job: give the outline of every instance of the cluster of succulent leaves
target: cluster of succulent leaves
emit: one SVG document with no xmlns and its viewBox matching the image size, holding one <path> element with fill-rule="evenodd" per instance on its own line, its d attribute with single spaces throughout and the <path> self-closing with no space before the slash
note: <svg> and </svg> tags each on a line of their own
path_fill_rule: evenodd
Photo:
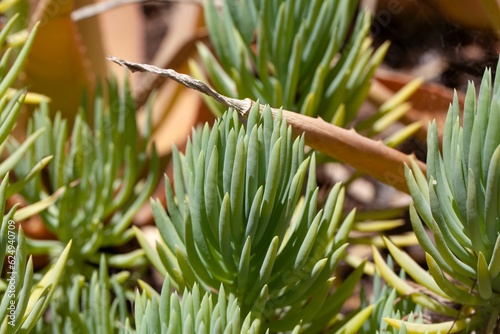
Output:
<svg viewBox="0 0 500 334">
<path fill-rule="evenodd" d="M 0 111 L 0 154 L 3 152 L 9 143 L 8 140 L 15 126 L 17 119 L 27 95 L 25 91 L 16 91 L 10 87 L 14 82 L 21 70 L 24 62 L 30 50 L 37 29 L 36 25 L 32 32 L 19 52 L 15 62 L 8 68 L 9 57 L 12 52 L 12 48 L 8 47 L 3 53 L 0 63 Z M 0 178 L 5 178 L 18 163 L 22 162 L 24 153 L 33 147 L 35 141 L 41 134 L 44 130 L 41 130 L 31 134 L 18 148 L 15 153 L 10 156 L 0 163 Z M 9 197 L 18 192 L 47 165 L 51 158 L 46 156 L 30 165 L 26 165 L 26 173 L 22 176 L 18 176 L 18 182 L 8 185 L 6 196 Z M 15 26 L 16 18 L 12 18 L 5 26 L 0 33 L 0 44 L 4 45 L 11 30 Z M 30 212 L 35 213 L 32 209 L 26 211 L 28 216 Z"/>
<path fill-rule="evenodd" d="M 52 267 L 45 271 L 43 277 L 35 277 L 32 257 L 28 257 L 27 243 L 22 228 L 17 229 L 15 221 L 24 217 L 29 217 L 53 202 L 52 198 L 18 210 L 17 204 L 8 209 L 7 200 L 21 189 L 45 167 L 51 158 L 46 157 L 28 167 L 25 175 L 17 177 L 17 183 L 11 177 L 12 169 L 22 160 L 25 152 L 33 147 L 35 141 L 40 135 L 42 131 L 38 131 L 27 138 L 18 150 L 0 163 L 0 213 L 1 217 L 0 240 L 0 271 L 4 270 L 6 277 L 0 281 L 0 316 L 2 320 L 0 327 L 1 333 L 12 332 L 29 332 L 46 310 L 54 292 L 53 287 L 57 285 L 61 277 L 71 246 L 70 242 L 62 251 Z M 20 71 L 32 44 L 37 27 L 36 26 L 18 52 L 16 59 L 9 68 L 9 56 L 13 50 L 9 47 L 3 51 L 0 70 L 0 151 L 4 151 L 8 145 L 10 136 L 22 106 L 27 94 L 23 91 L 16 91 L 10 88 Z M 5 45 L 7 37 L 15 23 L 15 18 L 8 21 L 0 34 L 0 45 Z"/>
<path fill-rule="evenodd" d="M 176 332 L 191 333 L 260 333 L 261 324 L 259 319 L 252 318 L 250 314 L 242 314 L 237 298 L 232 294 L 226 295 L 223 284 L 221 285 L 217 296 L 206 291 L 203 295 L 198 285 L 194 284 L 191 290 L 184 290 L 181 297 L 177 293 L 169 294 L 171 290 L 171 282 L 167 274 L 164 282 L 161 295 L 150 287 L 146 285 L 143 293 L 136 296 L 135 303 L 135 317 L 137 331 L 141 333 L 172 333 Z M 293 332 L 298 334 L 299 327 Z"/>
<path fill-rule="evenodd" d="M 35 326 L 36 322 L 45 312 L 54 293 L 53 287 L 57 285 L 61 278 L 68 255 L 71 247 L 71 243 L 65 248 L 54 265 L 39 279 L 34 278 L 34 273 L 32 257 L 28 257 L 26 241 L 22 228 L 16 229 L 14 220 L 15 206 L 5 215 L 5 206 L 7 194 L 8 177 L 5 177 L 0 185 L 0 213 L 2 217 L 2 223 L 0 231 L 0 257 L 7 260 L 0 262 L 0 272 L 5 265 L 6 278 L 0 281 L 1 300 L 0 305 L 0 314 L 2 321 L 0 325 L 0 331 L 4 333 L 11 332 L 28 332 Z"/>
<path fill-rule="evenodd" d="M 274 118 L 268 106 L 259 117 L 259 105 L 255 105 L 251 111 L 245 128 L 239 121 L 236 112 L 229 111 L 209 129 L 208 125 L 193 131 L 184 155 L 174 150 L 174 180 L 166 182 L 168 216 L 159 201 L 151 202 L 156 222 L 162 238 L 154 251 L 138 229 L 137 234 L 151 261 L 159 271 L 170 276 L 179 289 L 192 288 L 196 282 L 207 291 L 217 290 L 220 284 L 237 297 L 242 311 L 261 317 L 262 325 L 273 331 L 291 331 L 300 321 L 303 331 L 313 333 L 329 325 L 341 325 L 330 323 L 352 292 L 363 271 L 362 265 L 340 286 L 332 294 L 333 273 L 345 251 L 347 237 L 353 223 L 354 211 L 342 219 L 344 190 L 338 183 L 331 191 L 322 210 L 317 210 L 318 196 L 315 174 L 316 167 L 314 155 L 305 158 L 303 137 L 292 139 L 291 130 L 279 115 Z M 305 183 L 305 195 L 300 196 Z"/>
<path fill-rule="evenodd" d="M 365 298 L 362 302 L 365 308 L 372 307 L 371 315 L 359 330 L 358 333 L 390 333 L 399 334 L 407 333 L 404 323 L 399 329 L 392 327 L 385 321 L 381 321 L 381 319 L 388 318 L 400 320 L 404 317 L 408 316 L 408 322 L 415 323 L 423 323 L 422 314 L 422 307 L 414 302 L 409 298 L 404 298 L 404 295 L 399 294 L 396 289 L 387 285 L 377 273 L 375 273 L 372 282 L 373 293 L 369 299 Z M 387 267 L 394 272 L 393 260 L 389 257 L 387 261 Z M 405 280 L 405 272 L 401 271 L 397 278 Z"/>
<path fill-rule="evenodd" d="M 208 0 L 204 7 L 205 19 L 215 55 L 204 44 L 199 44 L 198 48 L 204 71 L 216 89 L 224 95 L 241 98 L 250 98 L 275 107 L 280 107 L 314 117 L 318 116 L 331 123 L 343 127 L 351 125 L 367 96 L 376 69 L 382 61 L 388 48 L 388 42 L 375 51 L 368 36 L 371 19 L 367 12 L 361 11 L 356 18 L 358 1 L 326 0 L 265 1 L 259 0 L 237 0 L 223 1 L 219 10 L 213 0 Z M 384 104 L 372 115 L 356 126 L 356 130 L 372 137 L 381 132 L 403 115 L 410 106 L 402 102 L 406 97 L 396 96 Z M 410 136 L 420 126 L 416 123 L 405 127 L 385 141 L 389 146 L 396 146 Z M 420 83 L 416 81 L 409 84 L 402 94 L 407 97 Z M 222 113 L 219 105 L 205 99 L 215 112 Z M 203 77 L 202 71 L 193 62 L 191 68 L 198 76 Z"/>
<path fill-rule="evenodd" d="M 243 1 L 223 1 L 220 13 L 213 1 L 208 1 L 205 7 L 205 17 L 210 38 L 220 64 L 204 45 L 200 45 L 199 50 L 209 77 L 219 91 L 228 96 L 243 96 L 256 99 L 274 106 L 282 106 L 288 110 L 296 110 L 305 115 L 320 116 L 326 120 L 340 119 L 334 123 L 343 125 L 352 121 L 367 94 L 374 71 L 383 59 L 387 45 L 379 49 L 374 56 L 367 36 L 370 25 L 370 16 L 366 13 L 359 14 L 353 32 L 348 33 L 356 14 L 357 1 L 320 0 L 312 1 L 301 0 L 293 1 L 263 1 L 259 0 Z M 331 63 L 339 56 L 332 68 Z"/>
<path fill-rule="evenodd" d="M 53 159 L 48 169 L 47 177 L 35 177 L 22 191 L 23 196 L 31 202 L 39 201 L 50 193 L 62 188 L 66 189 L 58 201 L 47 210 L 40 214 L 47 228 L 63 243 L 73 239 L 74 249 L 71 255 L 75 262 L 74 267 L 80 272 L 84 271 L 83 264 L 87 261 L 99 263 L 100 249 L 120 246 L 133 239 L 133 231 L 129 228 L 134 215 L 152 193 L 159 179 L 159 162 L 153 145 L 149 159 L 146 152 L 150 134 L 150 127 L 146 126 L 142 134 L 138 134 L 133 100 L 126 84 L 120 94 L 115 81 L 111 79 L 106 88 L 106 96 L 99 91 L 96 95 L 94 105 L 82 110 L 76 117 L 73 128 L 69 133 L 67 121 L 58 116 L 52 121 L 46 104 L 42 104 L 28 125 L 28 134 L 35 133 L 41 129 L 46 130 L 27 153 L 25 159 L 16 166 L 16 172 L 22 175 L 31 163 L 49 154 L 53 154 Z M 129 267 L 139 265 L 143 259 L 141 250 L 127 254 L 108 256 L 109 264 L 118 267 Z M 38 242 L 32 241 L 33 251 L 42 252 L 51 242 Z M 86 119 L 88 110 L 94 110 L 94 124 L 92 129 Z M 58 245 L 49 245 L 53 251 Z"/>
<path fill-rule="evenodd" d="M 9 61 L 10 48 L 5 51 L 1 61 L 0 104 L 0 145 L 2 152 L 8 149 L 11 153 L 1 162 L 0 211 L 2 218 L 0 245 L 1 258 L 6 260 L 5 278 L 0 283 L 1 332 L 24 332 L 35 331 L 109 333 L 121 328 L 131 328 L 129 302 L 135 298 L 126 283 L 130 274 L 123 271 L 108 278 L 108 263 L 118 267 L 129 267 L 145 263 L 142 249 L 126 254 L 110 255 L 101 250 L 121 245 L 133 238 L 133 231 L 129 229 L 132 218 L 151 193 L 159 179 L 159 164 L 153 146 L 150 158 L 145 154 L 151 131 L 148 126 L 138 138 L 133 101 L 126 85 L 121 94 L 113 80 L 107 85 L 105 102 L 103 93 L 96 94 L 94 112 L 96 121 L 92 130 L 86 120 L 85 110 L 78 116 L 69 139 L 66 121 L 57 116 L 54 121 L 50 120 L 47 105 L 43 103 L 30 122 L 27 137 L 20 145 L 11 135 L 25 98 L 38 104 L 43 101 L 35 94 L 14 91 L 10 86 L 21 70 L 37 30 L 36 25 L 11 65 Z M 21 227 L 15 223 L 39 213 L 45 224 L 58 239 L 53 241 L 26 240 Z M 53 263 L 41 271 L 34 273 L 32 255 L 36 253 L 49 254 L 54 257 Z M 21 192 L 31 205 L 21 208 L 15 205 L 7 211 L 7 198 Z M 16 21 L 13 17 L 0 33 L 0 44 L 4 44 Z M 95 262 L 99 267 L 98 271 L 92 269 Z M 41 170 L 48 171 L 42 178 Z"/>
<path fill-rule="evenodd" d="M 46 321 L 40 321 L 36 324 L 35 331 L 41 333 L 133 333 L 133 319 L 129 310 L 129 304 L 134 300 L 134 295 L 127 287 L 126 282 L 130 276 L 128 272 L 123 271 L 110 276 L 107 263 L 104 255 L 102 254 L 99 269 L 93 272 L 89 281 L 82 275 L 75 275 L 71 276 L 66 274 L 61 278 L 60 288 L 56 290 L 51 301 Z"/>
<path fill-rule="evenodd" d="M 498 330 L 499 298 L 500 289 L 498 284 L 500 244 L 498 223 L 500 208 L 498 204 L 500 160 L 500 75 L 498 66 L 493 85 L 490 69 L 485 72 L 477 99 L 474 85 L 469 85 L 464 104 L 462 123 L 460 116 L 460 105 L 456 96 L 450 107 L 445 123 L 441 153 L 439 147 L 436 123 L 431 124 L 428 136 L 427 177 L 414 165 L 406 168 L 407 181 L 414 203 L 410 208 L 411 223 L 419 243 L 425 252 L 429 273 L 423 269 L 406 254 L 386 239 L 386 244 L 393 257 L 410 276 L 429 292 L 426 296 L 416 292 L 403 281 L 392 276 L 377 252 L 375 260 L 382 276 L 402 294 L 412 293 L 412 300 L 448 320 L 430 325 L 406 326 L 416 331 L 478 331 L 488 333 Z M 403 322 L 392 319 L 386 320 L 394 326 L 401 326 Z M 432 232 L 433 239 L 426 233 L 425 226 Z M 458 311 L 452 304 L 462 305 Z"/>
</svg>

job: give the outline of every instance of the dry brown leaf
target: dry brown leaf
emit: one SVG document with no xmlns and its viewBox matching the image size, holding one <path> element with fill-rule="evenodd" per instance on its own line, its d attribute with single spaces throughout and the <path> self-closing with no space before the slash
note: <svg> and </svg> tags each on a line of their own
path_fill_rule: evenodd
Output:
<svg viewBox="0 0 500 334">
<path fill-rule="evenodd" d="M 382 27 L 384 27 L 392 21 L 395 20 L 401 23 L 408 22 L 420 21 L 424 20 L 428 22 L 438 21 L 443 19 L 466 28 L 489 30 L 498 35 L 500 26 L 500 0 L 429 0 L 420 1 L 410 0 L 377 0 L 377 11 L 374 20 L 375 22 L 372 31 L 376 32 Z M 375 0 L 363 0 L 367 2 L 374 2 Z"/>
<path fill-rule="evenodd" d="M 111 53 L 121 55 L 142 61 L 144 46 L 144 30 L 142 14 L 139 5 L 134 5 L 117 8 L 96 17 L 90 17 L 75 23 L 71 16 L 74 9 L 94 3 L 92 0 L 80 0 L 60 2 L 56 0 L 41 0 L 36 4 L 36 8 L 31 19 L 32 22 L 41 21 L 40 27 L 33 46 L 27 60 L 24 73 L 25 83 L 29 86 L 31 91 L 38 92 L 50 97 L 52 101 L 50 105 L 52 112 L 61 111 L 64 118 L 72 121 L 82 101 L 82 97 L 84 92 L 91 96 L 98 78 L 108 77 L 110 67 L 104 56 Z M 118 71 L 117 77 L 123 76 L 123 71 Z"/>
<path fill-rule="evenodd" d="M 113 70 L 106 61 L 105 56 L 109 54 L 115 54 L 124 55 L 138 61 L 144 61 L 145 57 L 145 35 L 144 16 L 141 11 L 141 4 L 131 4 L 124 6 L 116 7 L 103 12 L 98 15 L 76 21 L 91 68 L 92 72 L 103 78 L 108 76 L 110 70 Z M 75 0 L 75 11 L 86 6 L 98 5 L 107 1 L 105 0 Z M 114 71 L 119 83 L 121 83 L 124 75 L 124 71 Z"/>
<path fill-rule="evenodd" d="M 51 97 L 51 111 L 61 111 L 65 118 L 73 119 L 78 107 L 81 103 L 83 90 L 89 90 L 94 79 L 89 69 L 89 64 L 86 60 L 85 50 L 81 42 L 77 28 L 71 19 L 71 13 L 73 6 L 73 1 L 61 3 L 55 0 L 41 0 L 38 4 L 31 22 L 41 21 L 40 26 L 32 48 L 25 65 L 24 72 L 25 83 L 29 86 L 31 91 Z"/>
<path fill-rule="evenodd" d="M 457 0 L 453 1 L 445 0 L 426 0 L 426 2 L 444 16 L 445 18 L 466 28 L 481 29 L 488 29 L 498 35 L 500 27 L 500 1 L 496 0 Z"/>
<path fill-rule="evenodd" d="M 353 130 L 347 130 L 333 125 L 324 121 L 320 118 L 313 118 L 285 110 L 281 111 L 272 107 L 273 116 L 282 112 L 282 116 L 292 128 L 294 135 L 305 135 L 306 144 L 313 148 L 350 165 L 359 170 L 371 176 L 404 192 L 408 192 L 404 172 L 404 164 L 410 162 L 413 157 L 386 146 L 381 141 L 375 141 L 360 135 Z M 181 74 L 169 69 L 161 69 L 154 66 L 129 62 L 113 57 L 108 57 L 112 61 L 126 67 L 133 72 L 149 72 L 168 77 L 186 86 L 208 95 L 226 106 L 234 109 L 240 113 L 243 117 L 247 117 L 250 110 L 255 102 L 249 99 L 241 100 L 227 97 L 218 93 L 202 82 L 187 75 Z M 425 164 L 418 162 L 419 166 L 425 174 L 426 168 Z"/>
</svg>

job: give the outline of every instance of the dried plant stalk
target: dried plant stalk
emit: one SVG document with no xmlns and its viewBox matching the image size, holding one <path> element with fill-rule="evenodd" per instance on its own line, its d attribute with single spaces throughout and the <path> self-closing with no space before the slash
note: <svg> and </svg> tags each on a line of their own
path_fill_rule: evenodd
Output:
<svg viewBox="0 0 500 334">
<path fill-rule="evenodd" d="M 305 134 L 305 141 L 308 146 L 340 161 L 344 162 L 382 182 L 408 193 L 408 190 L 404 173 L 404 165 L 409 163 L 414 157 L 386 146 L 381 142 L 364 137 L 353 130 L 349 130 L 332 125 L 319 118 L 313 118 L 290 111 L 271 108 L 274 116 L 280 112 L 282 116 L 291 127 L 295 136 Z M 150 65 L 130 62 L 114 57 L 108 57 L 108 59 L 134 72 L 149 72 L 170 78 L 187 87 L 204 93 L 227 107 L 235 109 L 245 119 L 255 102 L 247 98 L 242 100 L 227 97 L 217 92 L 204 83 L 187 75 L 178 73 L 170 69 L 163 69 Z M 418 165 L 425 174 L 426 165 L 418 161 Z"/>
</svg>

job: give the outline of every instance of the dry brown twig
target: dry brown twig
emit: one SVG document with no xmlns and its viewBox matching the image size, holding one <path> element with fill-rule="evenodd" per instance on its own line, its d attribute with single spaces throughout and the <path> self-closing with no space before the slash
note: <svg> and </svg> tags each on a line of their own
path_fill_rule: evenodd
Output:
<svg viewBox="0 0 500 334">
<path fill-rule="evenodd" d="M 83 20 L 123 6 L 139 3 L 160 3 L 165 2 L 172 3 L 195 4 L 199 5 L 202 4 L 202 0 L 112 0 L 108 1 L 95 3 L 81 7 L 73 11 L 71 15 L 72 20 L 76 22 L 77 21 Z"/>
<path fill-rule="evenodd" d="M 282 116 L 291 127 L 295 136 L 304 134 L 306 144 L 312 148 L 347 164 L 375 178 L 404 192 L 408 193 L 404 172 L 404 165 L 409 164 L 414 157 L 386 146 L 380 141 L 375 141 L 359 134 L 354 131 L 338 127 L 324 121 L 320 118 L 313 118 L 290 111 L 271 108 L 274 117 L 281 111 Z M 255 102 L 247 98 L 243 100 L 230 98 L 220 94 L 204 83 L 188 75 L 182 74 L 170 69 L 163 69 L 150 65 L 131 62 L 114 57 L 108 57 L 109 60 L 127 68 L 132 72 L 149 72 L 170 78 L 187 87 L 206 94 L 222 104 L 237 111 L 245 119 Z M 418 161 L 418 165 L 425 174 L 426 165 Z"/>
</svg>

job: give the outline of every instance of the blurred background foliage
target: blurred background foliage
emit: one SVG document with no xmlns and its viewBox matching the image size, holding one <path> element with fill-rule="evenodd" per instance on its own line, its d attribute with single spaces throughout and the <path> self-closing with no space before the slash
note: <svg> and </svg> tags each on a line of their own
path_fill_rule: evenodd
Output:
<svg viewBox="0 0 500 334">
<path fill-rule="evenodd" d="M 446 2 L 438 0 L 292 1 L 231 0 L 148 4 L 140 3 L 40 0 L 0 1 L 2 16 L 0 74 L 0 211 L 3 217 L 0 232 L 0 253 L 5 260 L 0 285 L 0 332 L 106 333 L 165 332 L 321 332 L 400 333 L 496 331 L 498 319 L 497 225 L 498 221 L 498 77 L 496 73 L 500 8 L 496 0 Z M 294 141 L 284 120 L 254 112 L 244 122 L 217 104 L 175 84 L 147 74 L 130 76 L 104 59 L 107 54 L 194 74 L 227 96 L 252 99 L 326 121 L 355 131 L 427 162 L 427 176 L 414 166 L 406 170 L 412 197 L 374 180 L 305 146 L 301 136 Z M 479 85 L 486 65 L 494 68 L 483 77 L 478 99 L 470 80 Z M 17 306 L 13 314 L 7 307 L 13 303 Z"/>
</svg>

